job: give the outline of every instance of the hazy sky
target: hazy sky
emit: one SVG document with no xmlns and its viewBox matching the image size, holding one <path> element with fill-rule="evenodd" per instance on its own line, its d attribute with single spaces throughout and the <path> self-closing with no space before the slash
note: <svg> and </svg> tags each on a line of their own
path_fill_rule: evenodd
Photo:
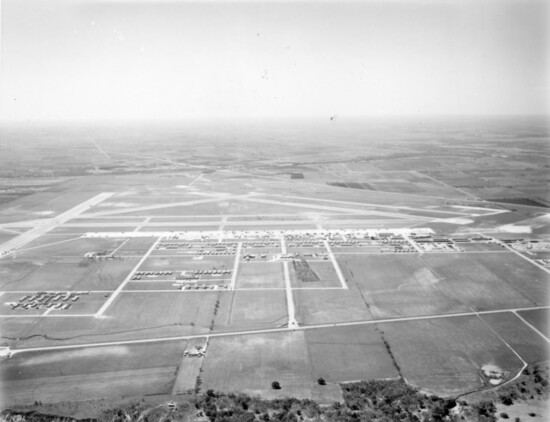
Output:
<svg viewBox="0 0 550 422">
<path fill-rule="evenodd" d="M 0 119 L 10 120 L 155 119 L 225 117 L 254 117 L 422 114 L 539 114 L 548 111 L 548 7 L 546 1 L 516 0 L 458 0 L 454 1 L 380 0 L 349 2 L 228 2 L 95 0 L 1 0 L 1 42 Z"/>
</svg>

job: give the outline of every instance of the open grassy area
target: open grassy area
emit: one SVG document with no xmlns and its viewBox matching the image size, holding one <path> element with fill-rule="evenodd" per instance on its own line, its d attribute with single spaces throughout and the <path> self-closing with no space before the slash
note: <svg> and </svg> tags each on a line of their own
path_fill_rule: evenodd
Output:
<svg viewBox="0 0 550 422">
<path fill-rule="evenodd" d="M 201 376 L 203 390 L 211 389 L 228 392 L 243 392 L 247 394 L 271 398 L 286 397 L 313 397 L 324 403 L 331 403 L 341 399 L 341 393 L 339 387 L 335 385 L 327 385 L 322 388 L 317 385 L 315 377 L 311 371 L 310 359 L 307 352 L 306 340 L 303 332 L 283 332 L 275 333 L 215 338 L 211 340 Z M 278 381 L 281 386 L 281 390 L 274 390 L 271 386 L 272 381 Z"/>
<path fill-rule="evenodd" d="M 535 309 L 533 310 L 518 311 L 518 314 L 542 333 L 548 338 L 550 337 L 550 309 Z"/>
<path fill-rule="evenodd" d="M 432 272 L 441 279 L 440 288 L 460 301 L 476 309 L 480 310 L 549 305 L 550 279 L 549 274 L 513 253 L 479 253 L 477 254 L 423 254 L 423 260 Z"/>
<path fill-rule="evenodd" d="M 482 375 L 482 366 L 493 365 L 505 372 L 505 379 L 513 376 L 522 366 L 522 362 L 483 321 L 474 316 L 466 316 L 416 321 L 385 323 L 379 325 L 404 376 L 410 383 L 422 389 L 444 395 L 458 394 L 488 385 L 488 379 Z"/>
<path fill-rule="evenodd" d="M 272 290 L 268 291 L 250 290 L 248 291 L 243 290 L 223 295 L 225 296 L 232 295 L 231 299 L 226 299 L 230 302 L 226 321 L 221 316 L 216 319 L 216 328 L 221 329 L 241 330 L 250 329 L 258 329 L 272 327 L 278 327 L 286 323 L 287 312 L 285 294 L 284 290 Z"/>
<path fill-rule="evenodd" d="M 284 288 L 284 283 L 283 266 L 282 262 L 241 262 L 238 269 L 236 289 L 245 288 Z"/>
<path fill-rule="evenodd" d="M 161 348 L 154 344 L 114 346 L 34 353 L 14 357 L 4 362 L 0 368 L 0 385 L 4 405 L 22 404 L 36 401 L 53 402 L 67 400 L 78 400 L 83 397 L 92 398 L 115 396 L 128 396 L 170 393 L 177 369 L 185 346 L 185 342 L 164 342 Z"/>
<path fill-rule="evenodd" d="M 375 325 L 360 325 L 356 326 L 313 329 L 305 331 L 309 355 L 311 360 L 313 378 L 321 377 L 330 382 L 345 382 L 357 380 L 363 380 L 397 378 L 399 375 L 390 355 L 387 350 Z"/>
<path fill-rule="evenodd" d="M 331 261 L 316 261 L 302 259 L 304 260 L 294 260 L 289 266 L 290 279 L 293 287 L 308 288 L 335 287 L 337 288 L 341 286 L 338 276 Z"/>
<path fill-rule="evenodd" d="M 375 317 L 380 318 L 399 316 L 421 315 L 469 311 L 467 307 L 460 303 L 457 299 L 438 288 L 439 278 L 427 268 L 424 262 L 418 254 L 402 255 L 393 255 L 337 255 L 337 260 L 347 281 L 349 286 L 357 286 L 362 297 Z"/>
<path fill-rule="evenodd" d="M 361 297 L 360 293 L 354 286 L 348 290 L 339 289 L 329 290 L 294 290 L 293 293 L 296 309 L 296 317 L 301 324 L 307 325 L 322 324 L 334 322 L 344 322 L 373 319 Z"/>
<path fill-rule="evenodd" d="M 549 358 L 549 343 L 540 334 L 529 328 L 516 314 L 509 312 L 502 312 L 504 313 L 484 314 L 482 317 L 502 338 L 506 342 L 520 355 L 522 359 L 529 363 L 541 362 Z"/>
<path fill-rule="evenodd" d="M 18 290 L 22 291 L 75 290 L 106 290 L 115 289 L 137 263 L 139 259 L 126 257 L 122 260 L 85 260 L 77 258 L 51 259 L 46 262 L 38 260 L 29 261 L 25 260 L 6 260 L 0 261 L 0 272 L 4 271 L 5 275 L 1 281 L 1 288 L 6 291 Z"/>
</svg>

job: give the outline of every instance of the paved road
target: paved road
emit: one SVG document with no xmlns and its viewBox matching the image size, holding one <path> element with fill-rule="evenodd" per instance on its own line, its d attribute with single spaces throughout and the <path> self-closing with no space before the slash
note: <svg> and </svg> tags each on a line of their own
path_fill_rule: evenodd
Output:
<svg viewBox="0 0 550 422">
<path fill-rule="evenodd" d="M 506 312 L 514 312 L 538 309 L 550 309 L 550 306 L 535 306 L 524 308 L 511 308 L 485 311 L 453 313 L 449 314 L 437 314 L 420 316 L 402 317 L 373 320 L 365 320 L 350 322 L 322 324 L 306 326 L 290 327 L 266 329 L 249 331 L 241 331 L 214 333 L 208 333 L 186 336 L 176 336 L 170 337 L 106 342 L 86 343 L 80 344 L 14 349 L 10 350 L 12 354 L 34 352 L 75 349 L 91 347 L 98 347 L 118 345 L 125 345 L 175 341 L 185 340 L 208 337 L 208 338 L 258 334 L 280 332 L 286 332 L 290 330 L 302 330 L 324 328 L 389 323 L 426 320 L 467 316 L 477 316 L 487 314 L 492 314 Z"/>
<path fill-rule="evenodd" d="M 136 265 L 130 272 L 124 280 L 118 287 L 110 296 L 108 299 L 97 312 L 94 317 L 101 317 L 108 308 L 120 293 L 128 282 L 129 282 L 132 276 L 139 268 L 148 257 L 155 248 L 162 238 L 159 237 Z"/>
</svg>

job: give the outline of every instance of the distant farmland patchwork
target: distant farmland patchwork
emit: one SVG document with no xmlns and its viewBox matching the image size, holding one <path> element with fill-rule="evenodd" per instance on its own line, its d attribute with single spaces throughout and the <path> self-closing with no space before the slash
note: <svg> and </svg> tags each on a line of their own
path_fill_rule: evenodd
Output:
<svg viewBox="0 0 550 422">
<path fill-rule="evenodd" d="M 360 189 L 371 189 L 359 200 L 355 181 L 327 193 L 318 184 L 307 196 L 300 186 L 288 185 L 294 195 L 267 194 L 263 189 L 268 182 L 256 181 L 254 195 L 243 190 L 221 194 L 204 189 L 200 195 L 159 186 L 159 192 L 121 191 L 13 250 L 5 250 L 0 263 L 2 341 L 12 354 L 0 366 L 1 387 L 8 406 L 35 400 L 52 401 L 117 394 L 123 396 L 184 393 L 201 390 L 237 391 L 272 398 L 291 396 L 315 399 L 325 404 L 343 399 L 338 383 L 368 379 L 402 379 L 424 390 L 450 396 L 495 384 L 485 369 L 498 367 L 501 383 L 513 377 L 528 363 L 544 360 L 548 351 L 548 268 L 505 246 L 499 238 L 475 233 L 439 233 L 429 225 L 442 220 L 488 218 L 508 211 L 498 208 L 449 206 L 448 199 L 462 195 L 422 174 L 393 174 L 391 181 L 371 180 Z M 416 184 L 413 192 L 433 192 L 443 199 L 397 196 L 403 182 Z M 205 351 L 195 357 L 186 354 L 194 343 L 204 343 Z M 303 183 L 296 175 L 286 183 Z M 279 381 L 281 390 L 272 389 L 271 382 Z"/>
</svg>

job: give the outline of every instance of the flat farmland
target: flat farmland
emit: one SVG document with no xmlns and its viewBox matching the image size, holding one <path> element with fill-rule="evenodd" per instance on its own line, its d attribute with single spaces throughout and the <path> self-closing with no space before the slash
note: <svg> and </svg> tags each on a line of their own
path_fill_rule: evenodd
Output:
<svg viewBox="0 0 550 422">
<path fill-rule="evenodd" d="M 199 294 L 188 292 L 145 293 L 125 291 L 119 295 L 117 299 L 105 313 L 99 331 L 126 331 L 133 332 L 133 337 L 138 338 L 145 333 L 157 337 L 165 335 L 182 335 L 198 333 L 202 333 L 210 327 L 213 318 L 215 305 L 218 299 L 218 292 L 212 291 L 204 291 Z"/>
<path fill-rule="evenodd" d="M 488 385 L 489 381 L 482 375 L 482 366 L 493 365 L 506 373 L 506 379 L 514 376 L 522 367 L 522 362 L 485 323 L 475 316 L 458 317 L 416 321 L 386 323 L 379 325 L 405 378 L 412 384 L 424 390 L 436 392 L 441 395 L 455 395 Z"/>
<path fill-rule="evenodd" d="M 505 313 L 485 314 L 480 317 L 485 321 L 528 363 L 533 363 L 543 361 L 548 358 L 549 347 L 549 343 L 539 334 L 526 325 L 518 316 L 511 312 L 505 312 Z"/>
<path fill-rule="evenodd" d="M 334 266 L 331 261 L 315 261 L 311 260 L 297 261 L 296 260 L 288 263 L 291 283 L 293 287 L 308 288 L 331 287 L 342 287 Z"/>
<path fill-rule="evenodd" d="M 532 310 L 518 311 L 518 314 L 548 338 L 550 338 L 550 309 L 534 309 Z"/>
<path fill-rule="evenodd" d="M 430 269 L 441 281 L 439 285 L 441 289 L 471 307 L 481 310 L 548 305 L 550 281 L 549 274 L 513 253 L 493 253 L 459 254 L 423 254 L 423 260 Z"/>
<path fill-rule="evenodd" d="M 203 367 L 202 386 L 205 390 L 210 389 L 223 392 L 240 392 L 254 396 L 258 395 L 270 399 L 286 397 L 313 398 L 323 403 L 330 403 L 341 400 L 341 392 L 337 385 L 327 385 L 319 388 L 311 371 L 311 365 L 307 350 L 306 340 L 303 331 L 274 333 L 211 338 L 206 359 Z M 274 381 L 278 381 L 281 386 L 281 390 L 273 390 L 270 384 Z"/>
<path fill-rule="evenodd" d="M 336 322 L 347 322 L 373 319 L 363 300 L 360 292 L 354 285 L 348 290 L 341 289 L 323 290 L 312 290 L 306 289 L 293 291 L 293 295 L 296 306 L 296 317 L 300 324 L 306 325 L 325 324 Z"/>
<path fill-rule="evenodd" d="M 0 389 L 4 403 L 24 404 L 34 392 L 33 400 L 42 400 L 46 402 L 52 402 L 76 399 L 80 396 L 96 398 L 114 396 L 162 394 L 169 394 L 187 341 L 167 341 L 160 344 L 143 344 L 108 346 L 89 348 L 79 348 L 67 350 L 33 352 L 23 355 L 16 355 L 3 363 L 0 369 Z"/>
<path fill-rule="evenodd" d="M 108 290 L 115 289 L 138 262 L 138 258 L 127 258 L 123 260 L 95 261 L 64 258 L 50 261 L 52 262 L 18 260 L 6 261 L 0 261 L 0 273 L 4 273 L 1 288 L 5 291 L 43 291 L 60 290 L 64 291 L 71 290 Z"/>
<path fill-rule="evenodd" d="M 239 265 L 237 276 L 236 289 L 253 288 L 284 288 L 284 281 L 283 266 L 282 262 L 244 262 Z"/>
<path fill-rule="evenodd" d="M 282 290 L 274 290 L 267 292 L 251 290 L 238 290 L 231 293 L 230 306 L 225 322 L 220 315 L 216 320 L 216 327 L 219 329 L 231 328 L 233 330 L 243 330 L 279 327 L 287 322 L 287 312 L 285 292 Z"/>
<path fill-rule="evenodd" d="M 360 325 L 356 326 L 324 328 L 305 330 L 306 340 L 312 367 L 312 378 L 322 377 L 327 381 L 337 383 L 351 381 L 398 378 L 399 375 L 391 358 L 375 325 Z"/>
<path fill-rule="evenodd" d="M 429 270 L 422 259 L 418 254 L 411 254 L 403 255 L 389 254 L 387 255 L 337 255 L 337 260 L 348 284 L 357 286 L 375 318 L 461 312 L 466 312 L 470 310 L 451 295 L 439 289 L 438 285 L 440 281 L 436 274 Z"/>
</svg>

